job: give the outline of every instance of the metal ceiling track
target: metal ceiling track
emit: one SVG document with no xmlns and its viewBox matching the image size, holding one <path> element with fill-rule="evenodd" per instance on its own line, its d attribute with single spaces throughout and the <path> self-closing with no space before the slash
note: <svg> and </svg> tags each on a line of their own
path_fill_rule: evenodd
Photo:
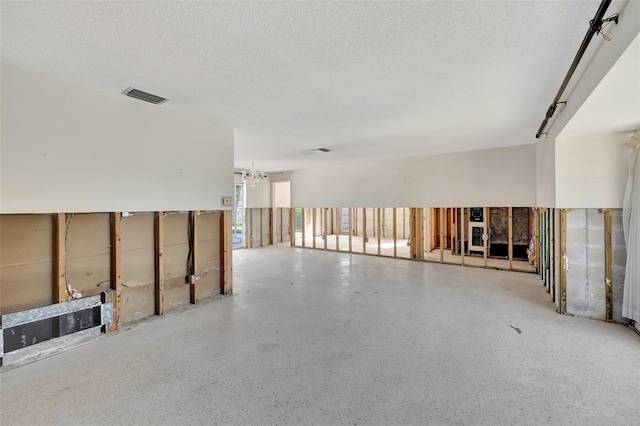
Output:
<svg viewBox="0 0 640 426">
<path fill-rule="evenodd" d="M 603 19 L 606 12 L 612 0 L 603 0 L 600 5 L 594 17 L 589 23 L 589 28 L 571 65 L 553 101 L 549 107 L 536 135 L 538 139 L 541 135 L 546 134 L 545 129 L 551 117 L 554 115 L 557 105 L 566 102 L 560 101 L 563 94 L 577 67 L 590 43 L 593 37 L 602 30 L 603 23 L 612 19 L 617 24 L 618 20 L 618 16 L 616 15 L 606 19 Z"/>
</svg>

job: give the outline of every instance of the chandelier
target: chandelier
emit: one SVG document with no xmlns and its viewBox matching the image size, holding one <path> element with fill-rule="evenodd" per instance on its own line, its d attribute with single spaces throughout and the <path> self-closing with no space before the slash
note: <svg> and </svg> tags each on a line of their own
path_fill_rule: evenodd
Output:
<svg viewBox="0 0 640 426">
<path fill-rule="evenodd" d="M 267 178 L 266 174 L 260 171 L 255 170 L 254 165 L 254 160 L 251 160 L 251 168 L 249 171 L 243 170 L 242 173 L 242 179 L 243 183 L 248 181 L 252 185 L 250 186 L 254 188 L 256 183 L 261 183 L 265 182 Z"/>
</svg>

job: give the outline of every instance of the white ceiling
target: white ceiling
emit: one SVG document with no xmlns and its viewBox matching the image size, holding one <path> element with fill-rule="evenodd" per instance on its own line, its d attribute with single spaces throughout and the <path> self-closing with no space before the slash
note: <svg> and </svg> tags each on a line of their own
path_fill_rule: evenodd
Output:
<svg viewBox="0 0 640 426">
<path fill-rule="evenodd" d="M 616 62 L 577 111 L 558 136 L 558 138 L 573 137 L 592 134 L 634 130 L 640 128 L 640 35 L 638 35 Z"/>
<path fill-rule="evenodd" d="M 250 159 L 256 159 L 256 168 L 273 171 L 532 143 L 536 131 L 571 62 L 600 1 L 312 2 L 1 2 L 1 59 L 9 64 L 115 94 L 131 86 L 171 99 L 161 107 L 228 124 L 236 129 L 236 167 L 248 168 Z M 320 146 L 334 150 L 328 154 L 312 154 L 307 151 Z"/>
</svg>

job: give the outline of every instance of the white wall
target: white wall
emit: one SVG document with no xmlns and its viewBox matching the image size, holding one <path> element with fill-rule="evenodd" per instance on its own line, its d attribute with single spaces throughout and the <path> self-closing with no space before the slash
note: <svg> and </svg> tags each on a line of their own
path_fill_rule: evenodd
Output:
<svg viewBox="0 0 640 426">
<path fill-rule="evenodd" d="M 631 149 L 624 145 L 633 132 L 617 132 L 597 135 L 582 136 L 571 138 L 557 138 L 556 143 L 555 163 L 556 187 L 556 208 L 622 208 L 624 194 L 628 171 L 628 161 Z"/>
<path fill-rule="evenodd" d="M 284 181 L 282 182 L 272 182 L 273 192 L 273 207 L 278 207 L 287 208 L 291 207 L 291 183 L 288 181 Z"/>
<path fill-rule="evenodd" d="M 556 193 L 556 174 L 555 164 L 556 160 L 555 145 L 555 140 L 543 138 L 538 141 L 536 146 L 537 194 L 536 192 L 537 201 L 536 205 L 540 207 L 555 207 Z"/>
<path fill-rule="evenodd" d="M 431 156 L 362 164 L 302 170 L 278 174 L 280 180 L 290 179 L 292 186 L 292 206 L 297 207 L 337 207 L 446 206 L 466 207 L 477 206 L 534 206 L 536 199 L 536 145 L 522 145 L 513 147 Z"/>
<path fill-rule="evenodd" d="M 251 187 L 251 184 L 247 182 L 245 185 L 246 195 L 246 208 L 266 208 L 271 207 L 271 185 L 269 179 L 263 183 L 256 183 L 255 187 Z"/>
<path fill-rule="evenodd" d="M 197 210 L 223 209 L 220 197 L 233 195 L 233 129 L 182 115 L 157 106 L 120 95 L 101 92 L 2 64 L 1 73 L 1 110 L 0 213 L 34 213 L 57 212 Z"/>
<path fill-rule="evenodd" d="M 617 194 L 609 198 L 599 196 L 577 200 L 573 197 L 567 198 L 566 178 L 562 183 L 556 182 L 556 172 L 562 172 L 563 166 L 556 164 L 558 155 L 565 156 L 570 145 L 562 146 L 556 138 L 567 128 L 567 133 L 572 133 L 572 137 L 579 133 L 594 132 L 606 133 L 613 132 L 613 128 L 618 125 L 612 117 L 617 117 L 613 110 L 637 98 L 632 94 L 637 84 L 633 72 L 621 71 L 620 75 L 629 75 L 632 80 L 623 83 L 612 77 L 618 87 L 626 94 L 624 103 L 618 103 L 620 94 L 610 90 L 606 81 L 602 84 L 603 80 L 633 43 L 640 31 L 640 2 L 635 0 L 613 0 L 605 15 L 620 14 L 620 25 L 606 29 L 612 37 L 612 41 L 606 42 L 599 36 L 594 37 L 562 98 L 567 101 L 567 105 L 560 105 L 546 129 L 548 135 L 540 137 L 537 143 L 537 186 L 537 205 L 547 207 L 568 207 L 567 203 L 573 203 L 582 207 L 594 207 L 594 202 L 610 201 L 617 198 Z M 598 86 L 602 86 L 602 90 L 608 97 L 594 96 L 593 106 L 586 102 L 594 93 Z M 580 159 L 576 157 L 573 165 L 580 169 L 579 161 L 593 162 L 593 157 L 588 153 L 582 153 L 585 157 Z M 605 153 L 605 163 L 611 163 L 617 153 Z M 589 108 L 594 107 L 595 115 L 579 111 L 583 106 Z M 603 180 L 597 186 L 598 191 L 605 189 Z M 609 176 L 604 179 L 610 183 L 615 182 L 615 178 Z M 624 67 L 627 62 L 634 66 L 632 59 L 618 65 Z M 542 119 L 547 109 L 542 109 L 540 119 Z M 553 99 L 554 93 L 549 96 L 549 104 Z M 564 165 L 572 163 L 562 160 Z M 611 205 L 606 207 L 613 208 L 617 205 Z M 564 74 L 555 78 L 564 78 Z M 613 186 L 613 193 L 618 190 Z M 586 187 L 582 184 L 581 191 Z M 582 194 L 572 194 L 578 197 Z"/>
</svg>

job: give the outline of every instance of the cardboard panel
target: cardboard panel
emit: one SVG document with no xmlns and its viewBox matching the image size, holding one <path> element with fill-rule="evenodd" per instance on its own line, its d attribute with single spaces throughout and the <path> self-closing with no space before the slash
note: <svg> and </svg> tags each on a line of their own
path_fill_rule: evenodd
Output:
<svg viewBox="0 0 640 426">
<path fill-rule="evenodd" d="M 198 244 L 197 271 L 200 278 L 198 282 L 198 299 L 204 299 L 215 295 L 220 292 L 220 228 L 221 212 L 202 212 L 198 218 Z"/>
<path fill-rule="evenodd" d="M 164 271 L 165 277 L 164 286 L 164 301 L 165 311 L 190 302 L 190 290 L 189 285 L 185 281 L 187 273 L 187 261 L 189 249 L 188 238 L 188 213 L 176 213 L 168 214 L 164 219 Z"/>
<path fill-rule="evenodd" d="M 108 213 L 87 213 L 81 214 L 67 215 L 67 283 L 74 289 L 80 291 L 83 297 L 96 295 L 110 288 L 110 271 L 111 267 L 110 248 L 110 218 Z"/>
<path fill-rule="evenodd" d="M 4 314 L 48 305 L 53 303 L 52 287 L 53 269 L 52 257 L 53 253 L 53 217 L 49 215 L 0 215 L 0 313 Z"/>
<path fill-rule="evenodd" d="M 155 285 L 154 218 L 152 214 L 137 214 L 131 217 L 121 219 L 121 257 L 122 279 L 121 314 L 121 323 L 125 324 L 139 320 L 155 314 Z"/>
</svg>

